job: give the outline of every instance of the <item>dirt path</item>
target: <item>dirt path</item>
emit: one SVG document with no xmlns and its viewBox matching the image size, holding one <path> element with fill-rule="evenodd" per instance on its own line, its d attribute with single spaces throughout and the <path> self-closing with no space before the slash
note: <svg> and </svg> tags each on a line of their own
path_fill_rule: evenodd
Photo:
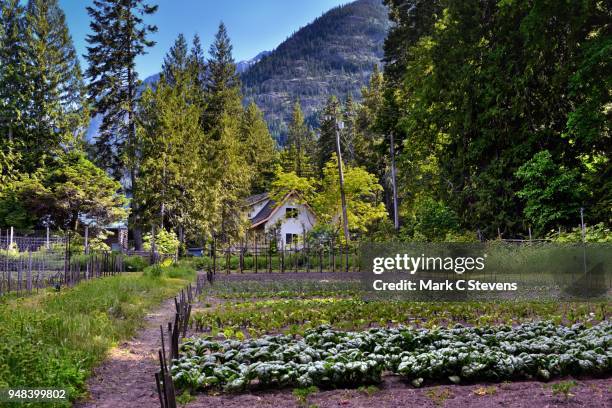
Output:
<svg viewBox="0 0 612 408">
<path fill-rule="evenodd" d="M 161 346 L 159 325 L 166 327 L 167 323 L 172 320 L 175 312 L 174 299 L 167 299 L 159 308 L 145 316 L 145 327 L 137 332 L 134 338 L 111 350 L 106 360 L 94 370 L 94 374 L 88 381 L 90 396 L 88 400 L 76 403 L 74 407 L 89 408 L 153 407 L 160 406 L 155 384 L 154 375 L 159 368 L 157 354 Z"/>
</svg>

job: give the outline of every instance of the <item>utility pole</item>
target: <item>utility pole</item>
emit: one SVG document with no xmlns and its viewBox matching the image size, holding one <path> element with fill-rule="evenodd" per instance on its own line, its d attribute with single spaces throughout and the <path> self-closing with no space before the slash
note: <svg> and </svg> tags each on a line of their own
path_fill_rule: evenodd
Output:
<svg viewBox="0 0 612 408">
<path fill-rule="evenodd" d="M 336 133 L 336 145 L 339 174 L 339 180 L 341 197 L 341 201 L 343 220 L 343 224 L 344 234 L 346 246 L 345 256 L 346 260 L 346 273 L 349 269 L 349 241 L 350 239 L 348 225 L 347 210 L 345 193 L 344 184 L 344 178 L 342 161 L 340 139 L 340 131 L 343 127 L 343 123 L 339 122 L 335 119 L 336 127 L 335 125 Z"/>
<path fill-rule="evenodd" d="M 348 246 L 349 238 L 349 234 L 347 214 L 346 200 L 344 186 L 344 178 L 342 161 L 340 141 L 340 130 L 343 125 L 342 123 L 338 123 L 336 119 L 336 124 L 335 128 L 336 132 L 336 151 L 338 164 L 341 201 L 342 210 L 343 226 L 345 240 Z"/>
<path fill-rule="evenodd" d="M 391 167 L 392 186 L 393 200 L 394 228 L 397 232 L 399 229 L 398 199 L 396 177 L 395 154 L 394 136 L 394 132 L 392 130 L 390 133 L 390 145 Z"/>
</svg>

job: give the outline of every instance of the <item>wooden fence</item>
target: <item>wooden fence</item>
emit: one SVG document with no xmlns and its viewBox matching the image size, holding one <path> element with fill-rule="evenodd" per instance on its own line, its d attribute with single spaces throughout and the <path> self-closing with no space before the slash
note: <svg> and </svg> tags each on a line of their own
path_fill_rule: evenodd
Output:
<svg viewBox="0 0 612 408">
<path fill-rule="evenodd" d="M 289 246 L 277 248 L 265 245 L 234 245 L 217 250 L 213 249 L 203 254 L 205 267 L 215 273 L 229 273 L 233 272 L 244 273 L 254 273 L 317 272 L 352 272 L 359 271 L 359 255 L 357 246 L 336 245 L 332 246 L 321 245 L 313 246 Z"/>
<path fill-rule="evenodd" d="M 0 296 L 10 293 L 25 294 L 36 292 L 43 287 L 54 286 L 59 290 L 62 286 L 71 286 L 83 280 L 112 275 L 124 271 L 123 255 L 110 252 L 98 252 L 70 257 L 68 254 L 49 251 L 30 251 L 18 252 L 0 251 Z"/>
</svg>

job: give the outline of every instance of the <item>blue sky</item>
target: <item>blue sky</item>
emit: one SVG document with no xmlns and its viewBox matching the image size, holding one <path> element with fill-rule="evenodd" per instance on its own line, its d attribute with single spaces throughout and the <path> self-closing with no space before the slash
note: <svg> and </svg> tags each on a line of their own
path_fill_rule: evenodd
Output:
<svg viewBox="0 0 612 408">
<path fill-rule="evenodd" d="M 273 49 L 294 32 L 334 6 L 351 2 L 349 0 L 202 0 L 153 0 L 149 2 L 160 5 L 158 12 L 147 21 L 158 26 L 158 32 L 151 38 L 158 42 L 147 54 L 137 59 L 137 69 L 142 79 L 159 71 L 165 54 L 179 33 L 183 33 L 190 40 L 196 32 L 200 35 L 203 44 L 207 51 L 221 19 L 225 23 L 234 47 L 234 59 L 238 61 L 251 58 L 261 51 Z M 91 4 L 92 0 L 60 0 L 78 53 L 81 57 L 86 51 L 86 36 L 89 32 L 89 18 L 84 7 Z"/>
</svg>

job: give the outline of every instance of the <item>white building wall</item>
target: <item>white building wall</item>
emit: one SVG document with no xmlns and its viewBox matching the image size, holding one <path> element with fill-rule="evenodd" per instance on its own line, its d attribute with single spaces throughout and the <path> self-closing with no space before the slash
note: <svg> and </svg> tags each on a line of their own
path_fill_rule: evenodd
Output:
<svg viewBox="0 0 612 408">
<path fill-rule="evenodd" d="M 304 232 L 310 231 L 316 223 L 315 215 L 311 212 L 307 206 L 298 202 L 294 199 L 290 198 L 276 210 L 265 225 L 265 229 L 268 230 L 273 229 L 279 220 L 280 222 L 280 240 L 279 244 L 283 246 L 287 246 L 286 238 L 286 234 L 297 234 L 301 242 Z M 296 208 L 298 212 L 298 216 L 295 218 L 286 218 L 286 208 Z M 302 246 L 299 244 L 298 248 Z"/>
</svg>

